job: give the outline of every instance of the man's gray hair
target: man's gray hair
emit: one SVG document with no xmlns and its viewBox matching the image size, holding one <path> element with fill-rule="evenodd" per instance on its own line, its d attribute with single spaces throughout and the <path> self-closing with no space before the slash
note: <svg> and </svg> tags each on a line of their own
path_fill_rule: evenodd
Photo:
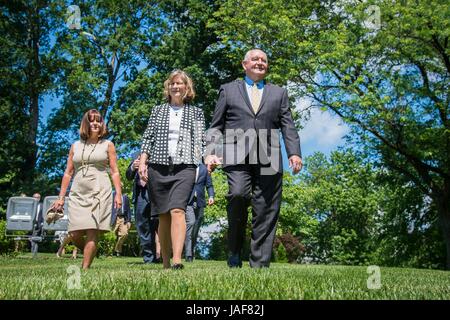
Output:
<svg viewBox="0 0 450 320">
<path fill-rule="evenodd" d="M 267 59 L 266 59 L 268 62 L 267 54 L 261 49 L 257 48 L 253 48 L 253 49 L 248 50 L 245 55 L 244 57 L 244 61 L 248 61 L 250 57 L 249 58 L 250 52 L 255 51 L 259 51 L 263 52 L 266 56 Z"/>
</svg>

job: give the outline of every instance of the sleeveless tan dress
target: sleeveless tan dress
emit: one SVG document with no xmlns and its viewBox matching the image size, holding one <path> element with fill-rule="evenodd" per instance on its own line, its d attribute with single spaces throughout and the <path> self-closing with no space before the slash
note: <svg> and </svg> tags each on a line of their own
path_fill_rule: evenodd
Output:
<svg viewBox="0 0 450 320">
<path fill-rule="evenodd" d="M 112 195 L 112 188 L 109 176 L 108 140 L 103 139 L 96 144 L 89 144 L 82 141 L 75 141 L 74 146 L 73 164 L 75 173 L 69 195 L 68 212 L 69 222 L 68 231 L 95 229 L 105 231 L 110 231 L 110 226 L 112 207 L 113 202 Z"/>
</svg>

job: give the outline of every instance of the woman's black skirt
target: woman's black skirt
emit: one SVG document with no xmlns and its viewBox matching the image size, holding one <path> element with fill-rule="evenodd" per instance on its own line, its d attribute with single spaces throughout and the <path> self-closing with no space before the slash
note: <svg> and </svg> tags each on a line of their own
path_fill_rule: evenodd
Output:
<svg viewBox="0 0 450 320">
<path fill-rule="evenodd" d="M 149 189 L 151 204 L 151 215 L 154 216 L 165 213 L 172 209 L 178 208 L 186 211 L 187 204 L 194 186 L 196 173 L 196 165 L 191 165 L 181 164 L 170 166 L 166 165 L 150 164 L 148 168 Z"/>
</svg>

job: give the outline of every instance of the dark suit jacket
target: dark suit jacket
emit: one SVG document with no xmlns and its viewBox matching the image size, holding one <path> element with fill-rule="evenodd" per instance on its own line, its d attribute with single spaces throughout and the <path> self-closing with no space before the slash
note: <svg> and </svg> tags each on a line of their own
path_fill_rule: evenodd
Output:
<svg viewBox="0 0 450 320">
<path fill-rule="evenodd" d="M 133 169 L 133 163 L 140 155 L 139 151 L 138 153 L 133 154 L 133 157 L 126 171 L 126 178 L 129 180 L 133 180 L 132 197 L 132 203 L 136 205 L 137 198 L 138 192 L 137 193 L 137 188 L 144 188 L 139 185 L 139 181 L 140 177 L 138 173 L 138 170 Z"/>
<path fill-rule="evenodd" d="M 130 222 L 131 222 L 131 215 L 130 202 L 128 196 L 125 194 L 123 194 L 122 197 L 122 209 L 125 220 L 125 223 Z M 111 224 L 112 226 L 115 225 L 117 216 L 117 211 L 115 207 L 114 206 L 114 201 L 113 203 L 112 211 Z M 115 192 L 113 192 L 113 200 L 115 196 Z"/>
<path fill-rule="evenodd" d="M 43 213 L 44 215 L 43 208 L 43 204 L 42 202 L 38 202 L 38 210 L 36 214 L 35 223 L 33 234 L 35 235 L 39 234 L 42 230 L 42 228 L 44 220 Z"/>
<path fill-rule="evenodd" d="M 223 156 L 223 166 L 247 163 L 250 156 L 256 156 L 256 161 L 252 163 L 266 164 L 270 162 L 276 172 L 282 172 L 281 149 L 279 143 L 279 130 L 282 133 L 288 156 L 296 155 L 301 156 L 300 141 L 298 133 L 293 121 L 289 105 L 287 90 L 275 85 L 265 84 L 260 106 L 256 114 L 253 111 L 244 81 L 239 80 L 222 85 L 219 91 L 219 96 L 207 136 L 207 142 L 206 155 L 217 153 L 218 149 L 222 146 L 221 152 Z M 215 134 L 221 133 L 224 139 L 214 147 Z"/>
<path fill-rule="evenodd" d="M 36 220 L 39 226 L 41 226 L 41 223 L 42 225 L 44 219 L 43 214 L 43 202 L 39 202 L 38 205 L 38 209 L 37 216 Z"/>
<path fill-rule="evenodd" d="M 203 164 L 199 164 L 199 172 L 198 177 L 191 194 L 188 203 L 190 205 L 192 205 L 194 201 L 194 196 L 196 192 L 197 196 L 197 207 L 206 207 L 205 192 L 205 186 L 209 197 L 214 197 L 215 193 L 211 177 L 208 173 L 206 166 Z"/>
</svg>

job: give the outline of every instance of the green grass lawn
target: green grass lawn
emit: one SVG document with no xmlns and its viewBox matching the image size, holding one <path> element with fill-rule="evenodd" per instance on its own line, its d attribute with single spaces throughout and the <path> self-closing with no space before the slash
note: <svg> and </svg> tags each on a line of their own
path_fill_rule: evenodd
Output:
<svg viewBox="0 0 450 320">
<path fill-rule="evenodd" d="M 82 261 L 66 258 L 58 259 L 52 254 L 40 254 L 33 260 L 30 255 L 0 258 L 0 299 L 150 299 L 155 300 L 188 299 L 231 299 L 235 300 L 248 299 L 282 299 L 290 300 L 313 299 L 450 299 L 450 272 L 433 270 L 394 268 L 381 268 L 381 289 L 367 289 L 368 278 L 367 267 L 312 265 L 301 265 L 273 263 L 269 269 L 250 269 L 247 262 L 242 269 L 229 269 L 224 261 L 196 261 L 185 265 L 185 270 L 163 270 L 161 265 L 143 265 L 140 258 L 126 258 L 102 257 L 94 260 L 92 268 L 86 272 L 80 270 L 79 286 L 77 289 L 76 272 Z"/>
</svg>

